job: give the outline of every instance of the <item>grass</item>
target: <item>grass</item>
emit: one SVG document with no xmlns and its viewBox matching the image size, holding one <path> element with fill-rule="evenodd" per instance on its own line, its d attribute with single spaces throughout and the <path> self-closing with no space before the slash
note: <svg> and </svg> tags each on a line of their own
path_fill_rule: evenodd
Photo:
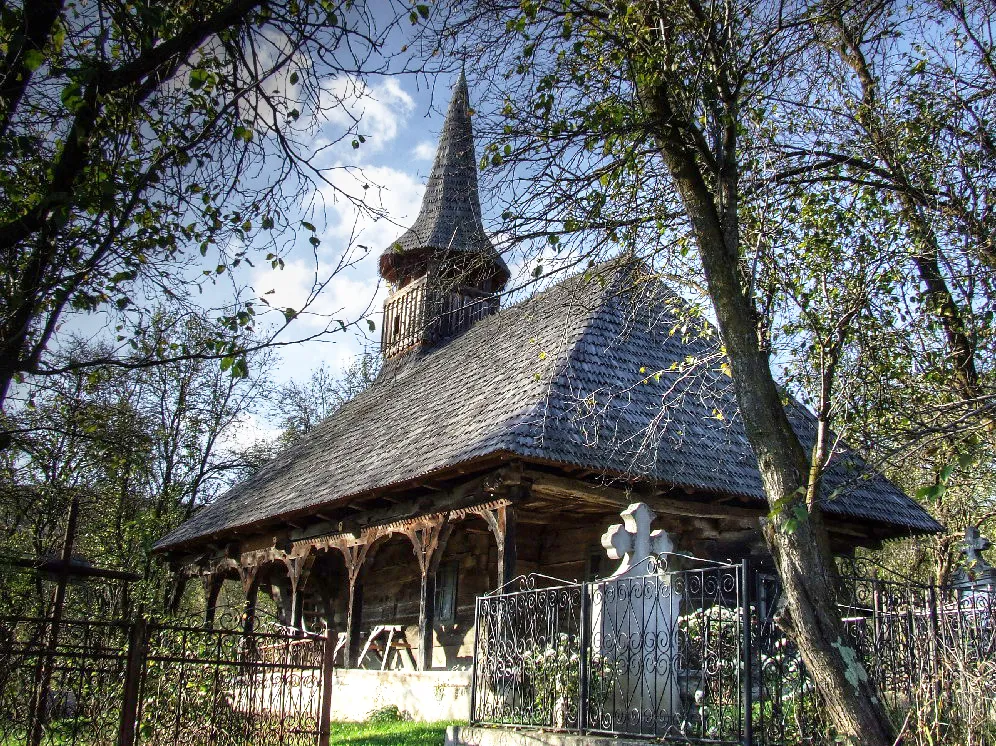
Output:
<svg viewBox="0 0 996 746">
<path fill-rule="evenodd" d="M 426 723 L 413 721 L 396 720 L 390 721 L 351 723 L 341 722 L 331 723 L 330 743 L 343 746 L 443 746 L 446 726 L 459 722 Z M 25 734 L 21 733 L 0 733 L 0 746 L 22 746 L 26 741 Z M 44 743 L 53 746 L 72 743 L 81 744 L 95 743 L 85 738 L 74 742 L 63 733 L 58 733 L 52 740 L 48 740 L 52 734 L 47 734 Z"/>
<path fill-rule="evenodd" d="M 443 746 L 446 727 L 454 722 L 427 723 L 412 721 L 396 720 L 377 722 L 368 721 L 360 723 L 331 723 L 330 743 L 352 746 Z"/>
</svg>

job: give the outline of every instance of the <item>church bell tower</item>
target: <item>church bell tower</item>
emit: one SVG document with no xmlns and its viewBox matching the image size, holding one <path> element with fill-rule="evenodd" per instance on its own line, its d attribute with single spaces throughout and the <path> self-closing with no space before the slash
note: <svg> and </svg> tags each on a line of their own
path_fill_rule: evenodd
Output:
<svg viewBox="0 0 996 746">
<path fill-rule="evenodd" d="M 438 343 L 467 329 L 478 320 L 496 312 L 499 306 L 498 295 L 510 277 L 508 268 L 485 233 L 482 222 L 477 179 L 477 165 L 471 123 L 468 86 L 462 72 L 450 103 L 419 214 L 412 227 L 380 256 L 380 275 L 390 283 L 391 293 L 385 302 L 382 329 L 382 353 L 386 360 L 419 347 Z"/>
</svg>

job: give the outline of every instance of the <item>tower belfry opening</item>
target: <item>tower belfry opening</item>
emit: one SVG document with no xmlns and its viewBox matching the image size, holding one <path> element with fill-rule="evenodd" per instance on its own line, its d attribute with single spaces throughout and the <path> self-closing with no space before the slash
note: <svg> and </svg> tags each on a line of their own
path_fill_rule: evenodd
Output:
<svg viewBox="0 0 996 746">
<path fill-rule="evenodd" d="M 391 358 L 419 346 L 433 344 L 462 332 L 479 320 L 499 310 L 498 293 L 504 288 L 510 276 L 508 268 L 486 234 L 482 223 L 468 87 L 462 72 L 450 102 L 419 214 L 414 225 L 380 256 L 380 274 L 391 285 L 391 293 L 385 302 L 382 329 L 382 355 Z"/>
</svg>

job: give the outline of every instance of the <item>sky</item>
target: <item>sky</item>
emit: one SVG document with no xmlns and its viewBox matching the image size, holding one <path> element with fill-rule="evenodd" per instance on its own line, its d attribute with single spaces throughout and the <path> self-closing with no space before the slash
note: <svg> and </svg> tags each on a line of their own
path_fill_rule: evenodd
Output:
<svg viewBox="0 0 996 746">
<path fill-rule="evenodd" d="M 301 339 L 324 330 L 330 318 L 362 322 L 314 340 L 276 348 L 271 377 L 277 384 L 292 380 L 304 383 L 314 369 L 323 364 L 334 372 L 347 368 L 366 348 L 378 354 L 383 304 L 389 290 L 378 274 L 378 257 L 413 223 L 419 211 L 455 79 L 438 78 L 433 91 L 423 78 L 397 76 L 364 81 L 339 77 L 325 82 L 331 94 L 347 95 L 351 102 L 347 110 L 334 110 L 316 136 L 316 148 L 333 141 L 351 124 L 349 117 L 362 118 L 358 129 L 366 141 L 358 148 L 353 148 L 349 139 L 328 146 L 321 156 L 332 184 L 350 193 L 365 192 L 368 204 L 384 213 L 382 218 L 370 216 L 337 195 L 331 185 L 318 188 L 311 203 L 302 206 L 301 218 L 313 224 L 321 243 L 315 253 L 302 235 L 280 269 L 271 269 L 268 262 L 256 262 L 256 267 L 238 279 L 250 286 L 254 295 L 264 298 L 274 307 L 299 309 L 317 281 L 329 280 L 307 311 L 293 321 L 280 339 Z M 235 437 L 235 446 L 278 436 L 277 423 L 264 413 L 250 416 Z M 527 276 L 530 270 L 507 258 L 513 274 L 513 286 Z M 338 268 L 345 258 L 350 266 Z M 477 138 L 478 156 L 483 143 Z M 483 217 L 488 225 L 487 207 Z"/>
<path fill-rule="evenodd" d="M 321 242 L 317 255 L 318 278 L 325 281 L 346 256 L 352 265 L 336 271 L 309 309 L 289 326 L 289 338 L 302 338 L 324 329 L 329 317 L 351 321 L 365 316 L 375 323 L 373 332 L 366 323 L 323 339 L 280 348 L 273 376 L 279 381 L 304 378 L 321 363 L 336 371 L 348 365 L 367 346 L 375 346 L 379 340 L 381 312 L 388 290 L 377 274 L 377 258 L 417 216 L 442 124 L 447 101 L 433 100 L 432 91 L 418 90 L 414 80 L 391 76 L 366 83 L 336 77 L 325 84 L 336 93 L 353 94 L 349 114 L 362 117 L 359 129 L 366 141 L 355 150 L 347 139 L 322 154 L 328 162 L 330 180 L 345 191 L 357 193 L 365 182 L 368 202 L 387 216 L 382 220 L 366 214 L 338 196 L 330 185 L 318 188 L 312 204 L 303 206 L 302 217 L 314 224 Z M 299 308 L 316 278 L 316 263 L 309 247 L 297 247 L 286 259 L 282 271 L 260 262 L 247 279 L 255 291 L 276 307 Z M 336 110 L 317 136 L 332 139 L 349 125 L 346 111 Z"/>
<path fill-rule="evenodd" d="M 275 307 L 299 309 L 316 282 L 329 281 L 304 313 L 294 320 L 282 339 L 301 339 L 322 331 L 331 319 L 362 322 L 315 340 L 278 348 L 273 377 L 276 382 L 305 379 L 322 363 L 335 372 L 348 366 L 365 349 L 379 350 L 381 310 L 389 288 L 378 276 L 378 257 L 413 223 L 418 213 L 456 77 L 437 76 L 434 90 L 425 78 L 394 76 L 362 81 L 341 76 L 324 82 L 329 94 L 349 101 L 347 108 L 333 108 L 316 134 L 315 149 L 322 149 L 321 159 L 331 183 L 316 190 L 312 202 L 302 206 L 301 218 L 313 224 L 321 241 L 316 254 L 307 243 L 308 234 L 302 235 L 280 269 L 274 270 L 264 261 L 242 278 L 256 294 Z M 335 186 L 351 194 L 364 193 L 368 204 L 382 213 L 383 217 L 370 216 L 336 194 Z M 352 117 L 360 119 L 358 129 L 366 141 L 358 148 L 352 147 L 350 139 L 334 142 L 352 123 Z M 528 277 L 531 268 L 507 257 L 515 287 Z M 482 198 L 486 229 L 489 221 L 487 200 Z M 479 156 L 483 144 L 478 136 L 476 144 Z M 470 91 L 472 107 L 475 90 Z M 344 258 L 349 265 L 341 269 Z"/>
</svg>

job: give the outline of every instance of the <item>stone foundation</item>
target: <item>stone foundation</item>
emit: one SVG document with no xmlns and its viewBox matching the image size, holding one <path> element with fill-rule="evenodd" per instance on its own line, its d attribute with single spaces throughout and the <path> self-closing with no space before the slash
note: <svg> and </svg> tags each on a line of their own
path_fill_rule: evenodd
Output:
<svg viewBox="0 0 996 746">
<path fill-rule="evenodd" d="M 603 736 L 582 735 L 561 733 L 532 729 L 522 729 L 469 726 L 449 726 L 446 731 L 445 746 L 647 746 L 647 741 Z"/>
<path fill-rule="evenodd" d="M 393 705 L 413 719 L 423 721 L 465 720 L 469 717 L 471 675 L 470 671 L 375 671 L 356 669 L 336 669 L 332 682 L 332 704 L 331 719 L 335 721 L 363 721 L 374 711 Z"/>
</svg>

